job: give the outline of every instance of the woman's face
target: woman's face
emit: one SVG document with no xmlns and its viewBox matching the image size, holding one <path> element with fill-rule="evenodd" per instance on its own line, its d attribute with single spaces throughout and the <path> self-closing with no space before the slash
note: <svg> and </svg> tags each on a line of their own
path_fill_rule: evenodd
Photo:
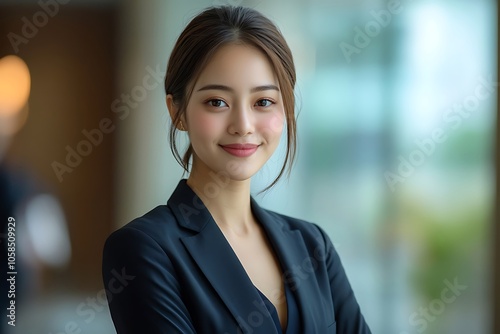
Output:
<svg viewBox="0 0 500 334">
<path fill-rule="evenodd" d="M 202 72 L 194 86 L 193 92 L 186 109 L 186 126 L 193 149 L 193 173 L 204 171 L 203 174 L 218 173 L 229 177 L 233 180 L 246 180 L 255 174 L 272 155 L 279 143 L 284 123 L 284 109 L 279 84 L 270 63 L 264 54 L 254 47 L 246 45 L 227 45 L 218 50 Z"/>
</svg>

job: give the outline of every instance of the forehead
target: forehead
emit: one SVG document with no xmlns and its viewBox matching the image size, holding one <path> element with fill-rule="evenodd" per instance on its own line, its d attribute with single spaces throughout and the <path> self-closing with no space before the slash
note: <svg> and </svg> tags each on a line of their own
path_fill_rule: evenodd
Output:
<svg viewBox="0 0 500 334">
<path fill-rule="evenodd" d="M 222 84 L 237 88 L 245 86 L 257 86 L 265 84 L 273 84 L 278 86 L 278 81 L 272 66 L 267 56 L 260 50 L 253 46 L 245 44 L 230 44 L 222 47 L 216 51 L 200 74 L 194 88 L 196 89 L 204 85 L 211 84 Z"/>
</svg>

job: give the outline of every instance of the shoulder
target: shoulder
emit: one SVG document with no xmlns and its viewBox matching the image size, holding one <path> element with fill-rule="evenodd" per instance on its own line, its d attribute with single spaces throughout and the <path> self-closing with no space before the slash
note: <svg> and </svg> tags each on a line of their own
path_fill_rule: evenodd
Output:
<svg viewBox="0 0 500 334">
<path fill-rule="evenodd" d="M 169 239 L 176 239 L 183 234 L 175 218 L 170 209 L 167 205 L 160 205 L 141 216 L 134 219 L 125 225 L 116 230 L 109 235 L 105 244 L 105 248 L 121 245 L 125 247 L 137 247 L 146 244 L 154 244 L 162 248 L 169 243 Z"/>
<path fill-rule="evenodd" d="M 269 215 L 279 224 L 283 230 L 298 231 L 302 236 L 306 244 L 313 244 L 317 245 L 319 244 L 324 245 L 328 243 L 330 239 L 324 230 L 320 226 L 315 223 L 305 220 L 289 216 L 284 214 L 269 210 L 265 209 L 263 210 Z"/>
</svg>

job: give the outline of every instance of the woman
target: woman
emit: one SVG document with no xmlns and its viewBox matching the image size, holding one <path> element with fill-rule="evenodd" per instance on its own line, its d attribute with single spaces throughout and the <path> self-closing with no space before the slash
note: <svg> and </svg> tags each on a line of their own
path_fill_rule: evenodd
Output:
<svg viewBox="0 0 500 334">
<path fill-rule="evenodd" d="M 134 220 L 111 235 L 104 246 L 103 277 L 113 321 L 118 333 L 304 333 L 308 334 L 343 333 L 370 333 L 355 298 L 336 251 L 325 232 L 316 225 L 269 211 L 260 207 L 250 195 L 250 179 L 272 155 L 278 145 L 285 123 L 287 136 L 287 151 L 284 163 L 272 187 L 289 167 L 295 155 L 294 87 L 296 78 L 291 52 L 279 30 L 256 10 L 239 7 L 208 8 L 192 20 L 181 34 L 171 54 L 165 78 L 166 102 L 172 121 L 170 136 L 172 153 L 189 174 L 188 180 L 181 180 L 167 203 Z M 175 143 L 177 131 L 187 132 L 190 144 L 182 159 Z"/>
</svg>

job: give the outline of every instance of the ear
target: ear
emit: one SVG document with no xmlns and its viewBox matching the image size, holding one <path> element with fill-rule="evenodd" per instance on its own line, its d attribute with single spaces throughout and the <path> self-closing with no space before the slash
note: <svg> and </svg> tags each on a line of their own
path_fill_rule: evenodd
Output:
<svg viewBox="0 0 500 334">
<path fill-rule="evenodd" d="M 175 104 L 173 98 L 172 94 L 168 94 L 166 97 L 166 101 L 167 107 L 169 111 L 170 116 L 172 120 L 173 121 L 178 112 L 178 105 Z M 185 131 L 185 128 L 186 126 L 183 118 L 181 116 L 181 120 L 183 124 L 183 127 L 180 126 L 180 123 L 176 124 L 176 128 L 181 131 Z"/>
</svg>

